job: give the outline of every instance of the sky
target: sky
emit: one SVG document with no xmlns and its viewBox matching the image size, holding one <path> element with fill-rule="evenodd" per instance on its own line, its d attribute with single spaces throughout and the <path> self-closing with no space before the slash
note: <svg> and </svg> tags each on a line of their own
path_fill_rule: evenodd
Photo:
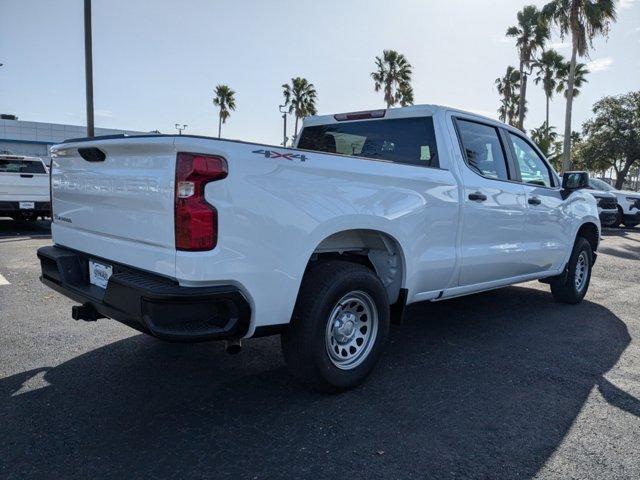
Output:
<svg viewBox="0 0 640 480">
<path fill-rule="evenodd" d="M 217 136 L 217 111 L 212 102 L 215 85 L 225 83 L 236 91 L 236 109 L 223 127 L 223 137 L 274 144 L 282 141 L 282 119 L 277 106 L 282 103 L 282 85 L 295 76 L 306 77 L 318 89 L 318 113 L 325 114 L 385 107 L 382 92 L 375 93 L 370 75 L 374 68 L 374 58 L 387 48 L 403 53 L 412 65 L 415 104 L 432 103 L 465 109 L 496 118 L 499 101 L 494 82 L 510 64 L 516 66 L 518 59 L 513 39 L 504 38 L 507 28 L 516 23 L 516 13 L 526 4 L 544 5 L 546 1 L 492 0 L 341 0 L 93 0 L 93 39 L 95 124 L 100 127 L 175 133 L 175 123 L 188 124 L 185 133 Z M 0 83 L 0 113 L 14 113 L 24 120 L 85 125 L 83 0 L 0 0 Z M 592 104 L 602 97 L 640 89 L 640 0 L 618 0 L 618 22 L 613 24 L 608 39 L 597 39 L 587 60 L 591 72 L 580 96 L 574 100 L 574 130 L 590 116 Z M 544 120 L 544 95 L 540 87 L 532 85 L 527 90 L 529 112 L 524 128 L 538 127 Z M 551 104 L 551 124 L 563 131 L 564 98 L 556 96 Z M 567 57 L 570 53 L 569 43 L 555 35 L 550 44 Z"/>
</svg>

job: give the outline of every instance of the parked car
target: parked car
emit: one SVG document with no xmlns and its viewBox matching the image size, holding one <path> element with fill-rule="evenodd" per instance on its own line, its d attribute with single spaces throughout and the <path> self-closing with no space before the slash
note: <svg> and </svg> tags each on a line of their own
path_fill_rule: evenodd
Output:
<svg viewBox="0 0 640 480">
<path fill-rule="evenodd" d="M 616 227 L 623 223 L 625 227 L 632 228 L 636 226 L 640 223 L 640 193 L 631 191 L 617 190 L 606 182 L 600 179 L 590 178 L 589 182 L 591 187 L 598 190 L 606 191 L 616 196 L 618 205 L 617 206 L 618 212 L 616 220 Z"/>
<path fill-rule="evenodd" d="M 601 224 L 604 227 L 616 227 L 620 224 L 617 197 L 611 193 L 607 191 L 595 188 L 592 182 L 593 179 L 589 178 L 588 192 L 593 195 L 597 202 L 598 208 L 598 212 Z"/>
<path fill-rule="evenodd" d="M 41 216 L 50 216 L 50 189 L 48 171 L 44 163 L 40 158 L 8 155 L 0 155 L 0 217 L 10 217 L 16 220 L 25 220 L 32 221 Z"/>
<path fill-rule="evenodd" d="M 280 333 L 284 359 L 295 376 L 321 391 L 338 391 L 360 384 L 374 367 L 386 343 L 390 321 L 400 321 L 405 305 L 421 301 L 438 301 L 536 279 L 549 283 L 555 300 L 575 305 L 585 296 L 601 235 L 596 200 L 587 192 L 588 173 L 568 172 L 562 182 L 536 146 L 520 131 L 502 123 L 467 112 L 429 105 L 305 118 L 295 149 L 186 135 L 162 135 L 74 140 L 52 147 L 53 245 L 38 249 L 44 283 L 81 304 L 72 309 L 74 319 L 91 320 L 110 317 L 161 339 L 184 341 L 226 340 L 229 349 L 238 350 L 240 339 Z"/>
</svg>

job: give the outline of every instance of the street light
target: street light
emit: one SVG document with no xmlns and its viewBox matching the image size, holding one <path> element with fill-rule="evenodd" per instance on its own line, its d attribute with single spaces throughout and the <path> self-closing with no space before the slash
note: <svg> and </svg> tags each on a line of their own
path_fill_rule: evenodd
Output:
<svg viewBox="0 0 640 480">
<path fill-rule="evenodd" d="M 182 131 L 186 129 L 189 126 L 186 124 L 182 124 L 176 123 L 175 126 L 179 133 L 179 135 L 182 135 Z"/>
<path fill-rule="evenodd" d="M 287 137 L 287 120 L 286 116 L 287 114 L 286 110 L 282 110 L 287 106 L 285 105 L 279 105 L 279 111 L 284 115 L 282 115 L 284 127 L 283 130 L 283 141 L 282 143 L 283 147 L 286 147 L 288 138 Z"/>
<path fill-rule="evenodd" d="M 84 0 L 84 29 L 85 61 L 86 100 L 87 130 L 87 137 L 94 137 L 94 119 L 93 96 L 92 62 L 92 38 L 91 15 L 91 0 Z"/>
</svg>

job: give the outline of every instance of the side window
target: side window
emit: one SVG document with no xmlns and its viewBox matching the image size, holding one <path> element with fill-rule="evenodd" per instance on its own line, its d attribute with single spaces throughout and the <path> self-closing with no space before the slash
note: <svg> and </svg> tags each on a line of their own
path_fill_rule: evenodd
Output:
<svg viewBox="0 0 640 480">
<path fill-rule="evenodd" d="M 470 168 L 484 177 L 501 180 L 508 180 L 509 178 L 506 162 L 502 146 L 497 129 L 491 126 L 469 121 L 457 119 L 457 125 L 461 142 L 464 150 L 466 162 Z"/>
<path fill-rule="evenodd" d="M 528 142 L 516 135 L 509 133 L 509 137 L 512 144 L 516 159 L 516 163 L 521 175 L 522 181 L 528 184 L 549 187 L 553 186 L 549 169 L 543 160 Z"/>
</svg>

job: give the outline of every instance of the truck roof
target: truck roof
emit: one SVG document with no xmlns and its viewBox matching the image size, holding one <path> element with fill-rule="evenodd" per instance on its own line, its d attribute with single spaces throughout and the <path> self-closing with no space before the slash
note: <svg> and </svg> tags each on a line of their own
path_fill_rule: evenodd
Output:
<svg viewBox="0 0 640 480">
<path fill-rule="evenodd" d="M 422 104 L 396 108 L 380 109 L 335 114 L 310 116 L 304 118 L 304 126 L 324 125 L 338 122 L 338 121 L 355 119 L 357 118 L 347 118 L 339 119 L 340 116 L 358 116 L 358 114 L 372 113 L 376 116 L 368 117 L 374 119 L 378 118 L 382 119 L 397 118 L 403 118 L 415 116 L 429 116 L 441 111 L 448 111 L 478 118 L 488 122 L 503 125 L 511 129 L 513 128 L 493 118 L 487 117 L 476 113 L 442 105 L 428 104 Z"/>
</svg>

